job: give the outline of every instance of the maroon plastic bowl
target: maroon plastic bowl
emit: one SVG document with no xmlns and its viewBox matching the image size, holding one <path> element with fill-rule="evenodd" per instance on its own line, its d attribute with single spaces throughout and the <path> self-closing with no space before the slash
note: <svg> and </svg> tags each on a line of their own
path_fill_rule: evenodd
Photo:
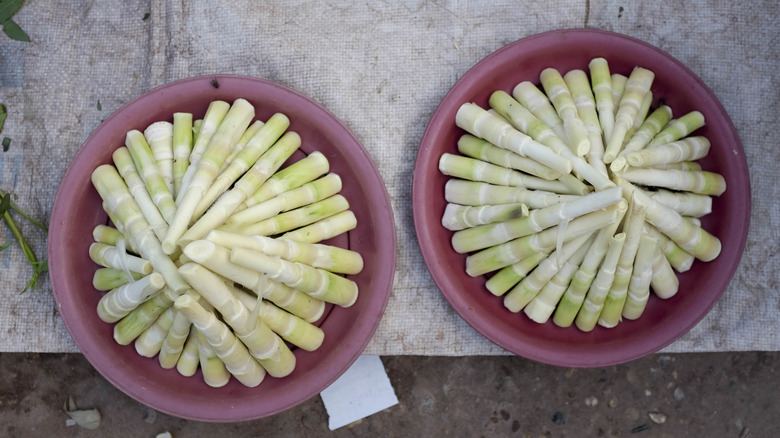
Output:
<svg viewBox="0 0 780 438">
<path fill-rule="evenodd" d="M 750 218 L 750 188 L 746 161 L 740 141 L 729 117 L 715 96 L 691 70 L 663 51 L 639 40 L 611 32 L 581 29 L 552 31 L 521 39 L 502 48 L 485 58 L 465 74 L 445 97 L 430 121 L 422 140 L 415 167 L 413 189 L 414 222 L 423 257 L 438 287 L 457 313 L 479 332 L 498 345 L 518 355 L 544 363 L 575 367 L 597 367 L 627 362 L 663 348 L 687 332 L 702 319 L 724 292 L 737 267 L 745 245 Z M 454 252 L 450 243 L 452 233 L 441 226 L 441 218 L 445 207 L 444 186 L 448 178 L 438 171 L 438 160 L 443 152 L 457 153 L 457 140 L 465 132 L 455 126 L 455 113 L 462 103 L 473 102 L 487 108 L 489 95 L 499 89 L 510 93 L 517 83 L 528 80 L 538 84 L 540 71 L 548 67 L 557 68 L 562 74 L 574 68 L 587 70 L 589 60 L 600 56 L 608 60 L 611 71 L 628 75 L 636 65 L 651 69 L 656 75 L 652 89 L 655 99 L 664 99 L 677 117 L 693 110 L 702 111 L 708 125 L 696 132 L 708 138 L 712 144 L 710 154 L 700 162 L 705 169 L 721 173 L 728 183 L 727 192 L 713 201 L 713 213 L 702 218 L 703 227 L 722 240 L 722 254 L 714 261 L 707 263 L 696 261 L 691 270 L 681 275 L 679 292 L 672 299 L 662 300 L 652 296 L 643 315 L 636 321 L 625 320 L 613 329 L 598 327 L 587 334 L 574 327 L 560 328 L 551 321 L 541 325 L 531 321 L 524 313 L 514 314 L 504 308 L 502 298 L 493 296 L 485 287 L 486 276 L 471 278 L 465 272 L 465 255 Z"/>
<path fill-rule="evenodd" d="M 59 311 L 73 339 L 83 354 L 104 377 L 128 395 L 154 409 L 180 417 L 202 421 L 223 422 L 250 420 L 274 414 L 294 406 L 319 393 L 342 374 L 361 353 L 375 332 L 387 304 L 394 276 L 396 237 L 392 210 L 384 184 L 367 152 L 345 126 L 332 114 L 307 97 L 276 83 L 249 77 L 218 75 L 179 80 L 152 90 L 127 104 L 107 119 L 90 135 L 73 160 L 61 183 L 52 212 L 48 255 L 51 281 Z M 295 349 L 297 364 L 292 374 L 280 380 L 269 376 L 256 388 L 245 387 L 234 378 L 223 388 L 211 388 L 204 383 L 200 371 L 193 377 L 183 377 L 174 369 L 164 370 L 155 358 L 143 358 L 131 346 L 120 346 L 113 339 L 113 324 L 104 323 L 97 317 L 96 307 L 101 294 L 92 287 L 92 277 L 96 267 L 87 256 L 94 226 L 108 222 L 99 197 L 89 179 L 97 165 L 111 162 L 112 151 L 124 144 L 125 133 L 132 129 L 143 129 L 151 123 L 162 120 L 172 121 L 172 113 L 179 111 L 192 112 L 196 118 L 202 117 L 210 101 L 219 99 L 231 102 L 240 96 L 255 105 L 257 119 L 265 120 L 275 112 L 283 112 L 291 121 L 290 129 L 302 136 L 301 151 L 307 154 L 317 150 L 326 155 L 333 171 L 339 174 L 344 182 L 343 192 L 358 220 L 358 227 L 339 239 L 339 243 L 363 254 L 366 267 L 358 275 L 350 276 L 359 286 L 359 300 L 349 309 L 333 307 L 319 323 L 325 334 L 323 345 L 313 353 Z"/>
</svg>

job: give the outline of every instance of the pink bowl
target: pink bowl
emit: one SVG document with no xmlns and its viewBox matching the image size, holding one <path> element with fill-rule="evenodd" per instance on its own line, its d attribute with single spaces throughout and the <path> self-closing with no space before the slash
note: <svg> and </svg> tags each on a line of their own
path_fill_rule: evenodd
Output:
<svg viewBox="0 0 780 438">
<path fill-rule="evenodd" d="M 108 380 L 129 396 L 159 411 L 188 419 L 216 422 L 244 421 L 271 415 L 292 407 L 319 393 L 342 374 L 361 353 L 375 332 L 387 304 L 394 276 L 396 237 L 392 210 L 383 182 L 366 150 L 335 116 L 305 96 L 276 83 L 249 77 L 218 75 L 180 80 L 154 89 L 128 103 L 102 123 L 89 137 L 74 158 L 61 183 L 52 212 L 48 255 L 51 281 L 59 311 L 74 341 L 91 364 Z M 300 134 L 303 141 L 301 151 L 307 154 L 316 150 L 326 155 L 331 164 L 331 171 L 338 173 L 344 181 L 343 192 L 358 220 L 357 228 L 336 240 L 341 244 L 364 255 L 365 267 L 361 273 L 350 277 L 359 284 L 360 297 L 349 309 L 334 307 L 318 322 L 325 333 L 324 344 L 313 353 L 295 349 L 297 364 L 293 374 L 279 380 L 268 376 L 257 388 L 246 388 L 233 378 L 224 388 L 210 388 L 203 381 L 199 371 L 194 377 L 183 377 L 175 370 L 164 370 L 155 358 L 141 357 L 132 346 L 120 346 L 113 339 L 113 324 L 102 323 L 97 316 L 96 307 L 101 294 L 92 287 L 92 277 L 96 267 L 87 254 L 94 226 L 108 222 L 98 194 L 91 184 L 90 175 L 98 165 L 111 162 L 112 151 L 124 144 L 125 133 L 132 129 L 143 129 L 154 121 L 171 120 L 176 111 L 192 112 L 196 118 L 202 117 L 210 101 L 219 99 L 231 102 L 240 96 L 255 105 L 257 119 L 265 120 L 275 112 L 282 112 L 291 119 L 290 129 Z"/>
<path fill-rule="evenodd" d="M 598 367 L 627 362 L 663 348 L 687 332 L 703 318 L 725 291 L 739 263 L 747 237 L 750 214 L 750 191 L 747 165 L 742 146 L 731 121 L 716 97 L 692 71 L 660 49 L 628 36 L 597 30 L 572 29 L 551 31 L 521 39 L 498 50 L 481 61 L 464 75 L 447 94 L 433 116 L 423 137 L 415 166 L 413 189 L 414 222 L 423 257 L 438 287 L 457 313 L 479 332 L 498 345 L 518 355 L 548 364 L 575 367 Z M 611 71 L 628 75 L 635 66 L 644 66 L 657 74 L 652 89 L 656 100 L 664 99 L 678 117 L 692 110 L 700 110 L 705 116 L 708 125 L 697 131 L 712 142 L 710 155 L 701 161 L 703 168 L 723 174 L 728 184 L 727 192 L 713 201 L 713 213 L 702 218 L 703 227 L 722 240 L 723 250 L 717 259 L 708 263 L 696 261 L 691 270 L 679 276 L 680 288 L 677 295 L 667 301 L 651 297 L 644 314 L 637 321 L 624 321 L 611 330 L 600 327 L 586 334 L 573 327 L 560 328 L 551 321 L 544 324 L 534 323 L 522 313 L 514 314 L 503 308 L 503 299 L 492 295 L 485 287 L 486 276 L 471 278 L 465 272 L 465 256 L 454 252 L 450 243 L 452 233 L 441 226 L 441 218 L 445 207 L 444 186 L 448 178 L 438 171 L 438 160 L 443 152 L 457 153 L 457 140 L 465 132 L 455 126 L 455 113 L 462 103 L 473 102 L 487 109 L 489 95 L 499 89 L 510 93 L 517 83 L 528 80 L 538 84 L 539 73 L 546 67 L 556 67 L 562 74 L 576 68 L 587 71 L 588 61 L 599 56 L 608 60 Z"/>
</svg>

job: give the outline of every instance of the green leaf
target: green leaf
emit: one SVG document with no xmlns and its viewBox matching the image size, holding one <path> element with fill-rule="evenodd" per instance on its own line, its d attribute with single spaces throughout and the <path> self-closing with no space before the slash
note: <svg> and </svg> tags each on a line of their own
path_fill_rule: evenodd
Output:
<svg viewBox="0 0 780 438">
<path fill-rule="evenodd" d="M 13 20 L 9 19 L 3 22 L 3 30 L 6 35 L 12 39 L 23 42 L 30 42 L 30 38 Z"/>
<path fill-rule="evenodd" d="M 30 279 L 21 293 L 24 293 L 29 290 L 37 287 L 39 275 L 44 274 L 48 272 L 48 264 L 47 260 L 38 260 L 40 261 L 31 262 L 33 269 L 33 273 Z"/>
<path fill-rule="evenodd" d="M 48 227 L 43 223 L 33 218 L 18 207 L 14 203 L 15 200 L 18 200 L 18 195 L 15 193 L 7 193 L 0 189 L 0 202 L 4 196 L 9 195 L 11 196 L 10 209 L 14 211 L 20 215 L 35 226 L 44 231 L 44 232 L 48 232 Z M 0 213 L 0 217 L 4 214 Z"/>
<path fill-rule="evenodd" d="M 31 289 L 35 289 L 37 286 L 38 278 L 38 274 L 34 272 L 32 276 L 28 281 L 25 286 L 23 290 L 19 293 L 24 293 Z"/>
<path fill-rule="evenodd" d="M 13 244 L 13 240 L 10 241 L 6 243 L 1 246 L 0 247 L 0 251 L 2 251 L 6 249 L 12 245 Z"/>
<path fill-rule="evenodd" d="M 40 274 L 48 272 L 48 264 L 47 260 L 38 260 L 33 250 L 29 245 L 20 231 L 8 210 L 9 208 L 16 209 L 11 201 L 12 195 L 1 191 L 2 199 L 0 199 L 0 208 L 2 215 L 4 221 L 14 236 L 15 239 L 19 244 L 25 257 L 34 270 L 32 276 L 21 293 L 31 289 L 35 289 L 38 283 L 38 278 Z"/>
<path fill-rule="evenodd" d="M 0 23 L 4 23 L 14 15 L 21 7 L 24 1 L 25 0 L 0 0 Z"/>
<path fill-rule="evenodd" d="M 144 17 L 143 15 L 142 21 L 147 21 L 150 17 L 150 13 L 145 13 Z"/>
<path fill-rule="evenodd" d="M 2 141 L 2 147 L 4 152 L 6 152 L 8 151 L 10 146 L 11 140 L 9 137 L 4 137 Z"/>
<path fill-rule="evenodd" d="M 2 129 L 5 121 L 7 117 L 7 112 L 6 108 L 4 104 L 0 104 L 0 132 L 2 132 Z"/>
<path fill-rule="evenodd" d="M 7 212 L 11 205 L 11 199 L 10 194 L 6 193 L 5 193 L 0 200 L 0 215 L 4 215 Z"/>
<path fill-rule="evenodd" d="M 100 101 L 98 98 L 96 107 L 98 111 L 102 111 L 102 106 Z"/>
</svg>

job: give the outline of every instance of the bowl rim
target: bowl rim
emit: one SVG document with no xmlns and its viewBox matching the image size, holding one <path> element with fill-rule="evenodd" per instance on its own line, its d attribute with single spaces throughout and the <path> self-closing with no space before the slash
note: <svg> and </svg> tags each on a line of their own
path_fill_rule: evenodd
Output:
<svg viewBox="0 0 780 438">
<path fill-rule="evenodd" d="M 57 308 L 73 340 L 80 351 L 100 374 L 128 396 L 157 410 L 179 417 L 198 421 L 219 422 L 245 421 L 269 416 L 298 405 L 319 393 L 345 372 L 365 349 L 379 325 L 389 300 L 395 276 L 397 237 L 394 215 L 386 187 L 376 166 L 365 148 L 341 120 L 325 107 L 304 94 L 277 82 L 249 76 L 232 74 L 214 74 L 196 76 L 172 81 L 148 90 L 123 105 L 98 125 L 88 136 L 70 162 L 58 188 L 51 216 L 48 240 L 49 275 Z M 183 89 L 209 89 L 205 84 L 211 84 L 217 96 L 224 92 L 228 94 L 242 87 L 256 87 L 255 96 L 262 92 L 291 99 L 294 105 L 310 117 L 304 122 L 327 125 L 331 135 L 339 140 L 338 145 L 334 142 L 331 147 L 343 156 L 342 160 L 366 186 L 360 189 L 371 193 L 367 203 L 375 208 L 368 210 L 366 221 L 359 221 L 359 225 L 375 227 L 381 225 L 383 231 L 363 240 L 379 247 L 373 256 L 382 260 L 381 269 L 370 276 L 364 274 L 371 289 L 363 294 L 366 304 L 357 303 L 363 312 L 355 315 L 351 323 L 354 328 L 338 340 L 338 345 L 329 345 L 323 357 L 335 359 L 324 365 L 315 365 L 323 369 L 322 376 L 312 378 L 312 373 L 307 373 L 299 383 L 288 380 L 292 385 L 276 403 L 262 403 L 255 407 L 229 406 L 224 403 L 199 405 L 195 412 L 170 403 L 173 395 L 154 394 L 154 388 L 141 387 L 130 377 L 108 367 L 89 332 L 91 327 L 79 319 L 74 303 L 78 298 L 78 293 L 68 281 L 68 265 L 62 259 L 69 254 L 64 243 L 69 206 L 64 194 L 86 184 L 91 189 L 89 175 L 95 167 L 87 169 L 87 156 L 97 150 L 117 147 L 98 143 L 99 139 L 126 123 L 127 112 Z M 296 357 L 316 355 L 324 346 L 319 350 L 308 352 L 296 349 Z M 226 390 L 220 395 L 227 399 L 236 391 Z M 262 384 L 253 390 L 262 391 L 270 376 Z M 233 377 L 228 385 L 239 385 Z M 347 239 L 351 240 L 354 231 L 347 233 Z M 233 93 L 230 98 L 243 97 Z M 155 358 L 154 366 L 160 367 Z M 329 322 L 326 317 L 323 327 Z"/>
<path fill-rule="evenodd" d="M 525 37 L 505 45 L 482 59 L 459 78 L 446 94 L 432 116 L 421 140 L 414 171 L 412 189 L 414 225 L 423 258 L 436 285 L 454 310 L 474 329 L 492 342 L 510 352 L 538 362 L 559 366 L 578 367 L 599 367 L 628 362 L 664 348 L 689 331 L 704 318 L 727 288 L 736 271 L 746 243 L 750 219 L 750 187 L 744 150 L 731 120 L 714 94 L 691 69 L 661 49 L 631 36 L 605 30 L 572 28 L 547 31 Z M 732 252 L 717 259 L 722 265 L 726 280 L 717 296 L 713 296 L 677 330 L 665 332 L 663 336 L 625 351 L 609 352 L 599 357 L 587 353 L 562 351 L 553 345 L 532 344 L 526 339 L 514 339 L 505 332 L 508 326 L 501 326 L 481 307 L 480 299 L 471 297 L 465 289 L 462 276 L 454 281 L 442 266 L 442 254 L 436 246 L 441 239 L 440 220 L 428 207 L 434 196 L 443 197 L 443 193 L 431 193 L 438 170 L 438 155 L 442 151 L 435 146 L 441 133 L 454 127 L 454 117 L 446 119 L 444 113 L 451 113 L 451 106 L 463 104 L 464 98 L 474 98 L 467 89 L 490 75 L 496 64 L 513 60 L 518 61 L 526 48 L 565 41 L 575 41 L 586 37 L 591 41 L 609 42 L 639 50 L 660 59 L 668 66 L 684 74 L 705 96 L 713 111 L 723 116 L 729 136 L 728 140 L 733 148 L 742 191 L 738 201 L 744 208 L 735 215 L 737 220 L 733 231 L 738 237 Z M 485 289 L 483 279 L 482 283 L 483 301 L 495 297 Z"/>
</svg>

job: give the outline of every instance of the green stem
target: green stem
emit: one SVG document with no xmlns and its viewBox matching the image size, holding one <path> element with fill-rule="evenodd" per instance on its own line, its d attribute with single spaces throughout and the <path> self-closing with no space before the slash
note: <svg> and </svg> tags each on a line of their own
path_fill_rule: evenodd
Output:
<svg viewBox="0 0 780 438">
<path fill-rule="evenodd" d="M 3 219 L 8 226 L 15 238 L 19 243 L 25 257 L 32 266 L 33 270 L 32 276 L 21 293 L 23 293 L 32 288 L 34 289 L 37 285 L 38 278 L 39 274 L 44 273 L 48 271 L 48 265 L 46 260 L 38 260 L 34 252 L 24 238 L 16 224 L 8 211 L 3 213 Z"/>
<path fill-rule="evenodd" d="M 45 224 L 33 218 L 20 209 L 17 205 L 12 202 L 10 204 L 10 208 L 23 217 L 35 226 L 44 231 L 48 233 L 48 228 Z M 4 197 L 7 193 L 0 189 L 0 198 Z"/>
</svg>

